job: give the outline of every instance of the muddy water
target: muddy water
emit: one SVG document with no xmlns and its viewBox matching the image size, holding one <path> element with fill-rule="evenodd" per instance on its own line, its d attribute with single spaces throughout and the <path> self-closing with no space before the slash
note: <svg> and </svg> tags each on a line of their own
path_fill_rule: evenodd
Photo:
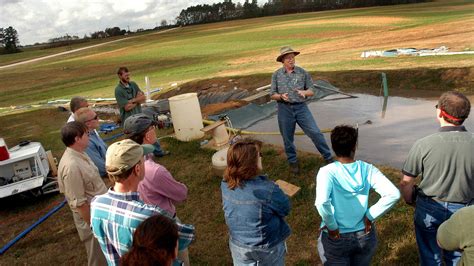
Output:
<svg viewBox="0 0 474 266">
<path fill-rule="evenodd" d="M 384 104 L 384 98 L 365 94 L 354 94 L 359 98 L 333 100 L 341 95 L 330 96 L 321 101 L 307 104 L 321 129 L 332 128 L 337 125 L 344 124 L 354 125 L 359 124 L 359 140 L 356 158 L 373 163 L 392 166 L 398 168 L 402 167 L 410 148 L 416 140 L 437 131 L 439 127 L 436 119 L 435 100 L 415 99 L 399 97 L 388 97 Z M 279 131 L 276 116 L 273 117 L 258 123 L 248 129 L 254 131 Z M 307 136 L 295 136 L 295 144 L 298 150 L 302 150 L 310 152 L 317 152 L 313 144 Z M 257 138 L 271 144 L 283 145 L 281 136 L 258 136 Z M 474 119 L 471 117 L 466 120 L 464 124 L 469 131 L 474 131 Z M 329 145 L 330 145 L 329 133 L 324 134 Z"/>
</svg>

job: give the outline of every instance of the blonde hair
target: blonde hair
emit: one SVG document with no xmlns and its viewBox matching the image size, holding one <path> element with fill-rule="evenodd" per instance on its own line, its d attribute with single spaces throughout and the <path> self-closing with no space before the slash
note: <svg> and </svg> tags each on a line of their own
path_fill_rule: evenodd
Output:
<svg viewBox="0 0 474 266">
<path fill-rule="evenodd" d="M 79 109 L 78 109 L 74 115 L 76 120 L 76 121 L 84 123 L 88 120 L 88 114 L 94 111 L 88 107 L 83 107 Z"/>
</svg>

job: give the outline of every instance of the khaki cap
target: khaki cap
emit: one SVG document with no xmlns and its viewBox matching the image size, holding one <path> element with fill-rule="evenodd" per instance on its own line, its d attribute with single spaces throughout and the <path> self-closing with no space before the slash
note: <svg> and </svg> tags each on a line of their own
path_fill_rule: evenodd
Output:
<svg viewBox="0 0 474 266">
<path fill-rule="evenodd" d="M 106 159 L 105 164 L 107 169 L 107 173 L 111 175 L 119 175 L 125 172 L 130 169 L 137 164 L 144 155 L 148 154 L 153 152 L 155 146 L 147 144 L 140 145 L 130 139 L 126 139 L 114 143 L 108 147 L 106 154 Z M 109 171 L 108 168 L 114 169 L 116 171 Z"/>
</svg>

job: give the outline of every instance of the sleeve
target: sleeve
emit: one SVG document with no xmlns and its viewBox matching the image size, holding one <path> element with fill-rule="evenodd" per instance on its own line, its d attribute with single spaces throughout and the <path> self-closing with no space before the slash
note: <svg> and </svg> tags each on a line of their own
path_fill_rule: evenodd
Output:
<svg viewBox="0 0 474 266">
<path fill-rule="evenodd" d="M 272 76 L 271 87 L 269 95 L 270 93 L 270 97 L 271 96 L 278 93 L 277 82 L 277 72 L 274 72 Z"/>
<path fill-rule="evenodd" d="M 193 225 L 185 224 L 183 224 L 175 220 L 176 223 L 178 227 L 178 250 L 183 250 L 187 248 L 195 238 L 195 229 Z"/>
<path fill-rule="evenodd" d="M 181 202 L 187 199 L 187 194 L 188 190 L 185 184 L 179 182 L 174 179 L 169 171 L 161 165 L 155 173 L 155 179 L 159 179 L 159 186 L 149 186 L 149 193 L 157 193 L 162 195 L 170 199 L 175 202 Z"/>
<path fill-rule="evenodd" d="M 338 225 L 335 219 L 334 214 L 334 208 L 331 201 L 331 197 L 333 186 L 331 179 L 325 168 L 320 168 L 316 178 L 317 179 L 316 192 L 316 196 L 315 205 L 317 210 L 321 217 L 323 222 L 328 228 L 328 229 L 332 231 L 338 229 Z"/>
<path fill-rule="evenodd" d="M 143 92 L 139 87 L 137 83 L 133 81 L 130 82 L 134 85 L 134 86 L 136 89 L 136 94 L 133 96 L 136 97 L 138 93 L 139 92 L 143 93 Z"/>
<path fill-rule="evenodd" d="M 303 89 L 308 90 L 314 91 L 313 90 L 313 85 L 314 85 L 311 75 L 306 71 L 304 71 L 305 75 L 305 88 Z"/>
<path fill-rule="evenodd" d="M 274 187 L 273 188 L 271 196 L 271 200 L 270 207 L 278 216 L 284 217 L 288 215 L 290 211 L 291 207 L 291 204 L 288 197 L 287 196 L 280 188 L 280 187 L 272 182 Z"/>
<path fill-rule="evenodd" d="M 442 223 L 438 229 L 437 234 L 437 240 L 440 246 L 444 249 L 453 251 L 461 249 L 464 247 L 463 240 L 463 230 L 460 230 L 463 228 L 462 221 L 466 221 L 465 217 L 463 217 L 463 210 L 461 209 L 453 214 L 449 219 Z"/>
<path fill-rule="evenodd" d="M 410 150 L 407 158 L 404 164 L 402 171 L 403 174 L 409 176 L 416 178 L 418 175 L 422 173 L 423 167 L 423 163 L 422 165 L 423 160 L 422 149 L 422 144 L 418 141 L 417 141 Z"/>
<path fill-rule="evenodd" d="M 74 167 L 67 169 L 64 173 L 63 179 L 64 189 L 64 193 L 69 205 L 71 209 L 75 209 L 81 206 L 88 201 L 85 192 L 85 185 L 81 173 L 80 169 L 77 169 Z"/>
<path fill-rule="evenodd" d="M 371 166 L 369 181 L 371 186 L 381 197 L 374 205 L 367 209 L 366 214 L 367 218 L 371 221 L 375 220 L 377 218 L 393 207 L 400 197 L 400 193 L 398 189 L 393 184 L 380 170 L 373 166 Z"/>
<path fill-rule="evenodd" d="M 128 99 L 125 94 L 124 90 L 121 89 L 119 85 L 118 85 L 115 90 L 115 96 L 117 103 L 119 107 L 120 108 L 124 108 L 127 103 L 128 103 Z"/>
</svg>

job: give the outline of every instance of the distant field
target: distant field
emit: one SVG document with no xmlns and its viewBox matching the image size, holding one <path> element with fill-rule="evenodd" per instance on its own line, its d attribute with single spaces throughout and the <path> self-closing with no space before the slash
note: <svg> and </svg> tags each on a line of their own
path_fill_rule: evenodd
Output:
<svg viewBox="0 0 474 266">
<path fill-rule="evenodd" d="M 239 76 L 260 73 L 272 73 L 279 65 L 275 60 L 280 46 L 289 44 L 303 53 L 298 58 L 298 63 L 307 69 L 321 71 L 348 70 L 467 67 L 474 66 L 474 57 L 465 55 L 417 58 L 413 57 L 365 59 L 360 58 L 361 51 L 371 49 L 385 49 L 401 47 L 432 48 L 445 45 L 456 51 L 474 50 L 474 1 L 451 0 L 428 3 L 297 14 L 185 27 L 161 34 L 155 32 L 107 45 L 26 65 L 0 70 L 0 107 L 25 104 L 80 95 L 91 97 L 112 97 L 114 87 L 117 82 L 115 72 L 118 66 L 125 65 L 129 67 L 135 80 L 143 87 L 145 74 L 150 77 L 153 87 L 169 87 L 171 83 L 223 76 Z M 38 56 L 38 51 L 9 56 L 0 56 L 0 61 L 16 61 Z M 62 49 L 55 49 L 50 52 L 56 52 Z"/>
</svg>

